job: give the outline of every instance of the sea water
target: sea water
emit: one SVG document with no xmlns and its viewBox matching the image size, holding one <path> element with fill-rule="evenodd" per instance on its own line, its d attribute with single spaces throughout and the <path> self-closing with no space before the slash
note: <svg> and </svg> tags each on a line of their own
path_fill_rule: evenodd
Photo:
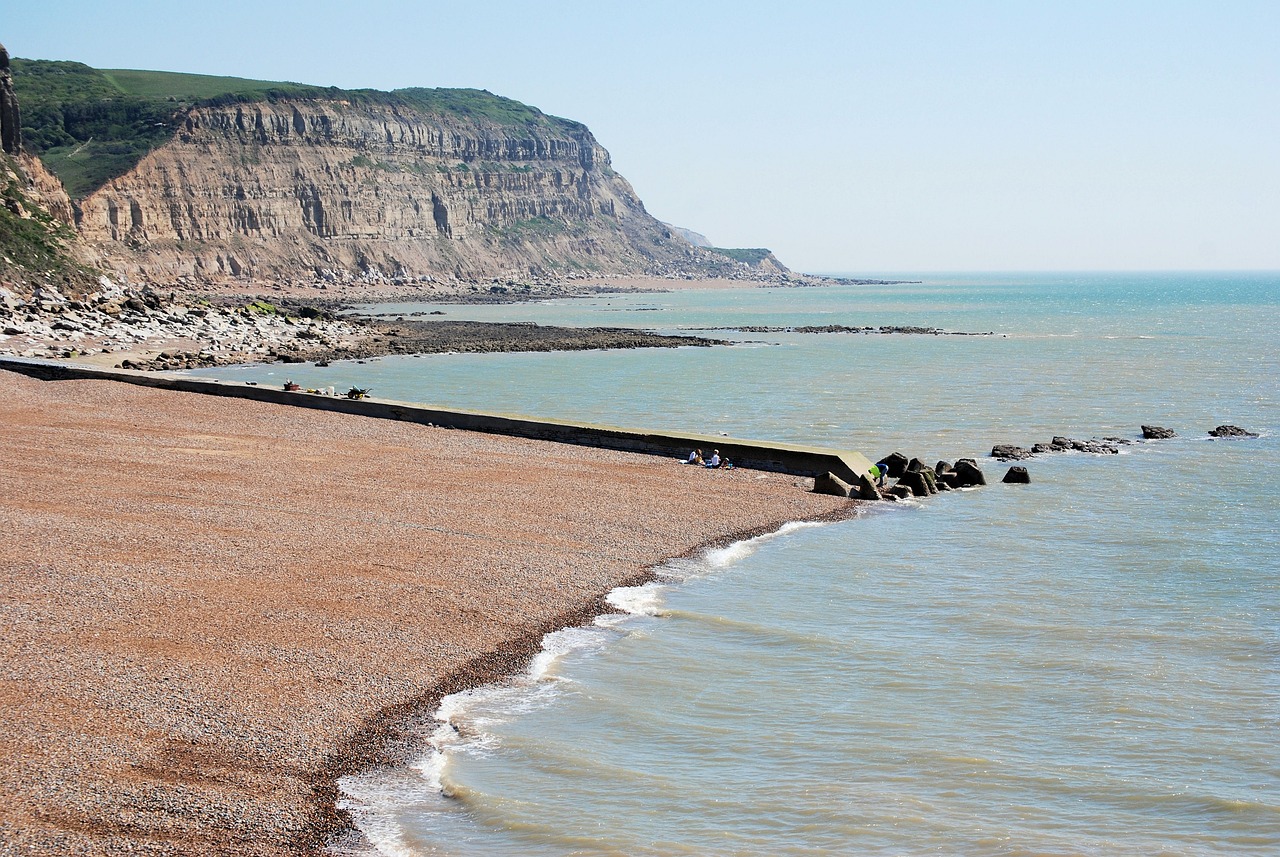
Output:
<svg viewBox="0 0 1280 857">
<path fill-rule="evenodd" d="M 686 331 L 741 326 L 916 325 L 981 336 L 713 331 L 733 347 L 541 354 L 437 355 L 306 366 L 225 368 L 211 373 L 232 379 L 374 388 L 375 395 L 465 408 L 854 448 L 874 459 L 897 449 L 927 461 L 982 456 L 1000 441 L 1028 446 L 1055 436 L 1136 438 L 1141 423 L 1173 427 L 1179 438 L 1124 446 L 1120 455 L 1059 454 L 1030 460 L 1031 485 L 998 485 L 1005 466 L 981 459 L 991 486 L 904 504 L 877 504 L 846 523 L 800 526 L 661 568 L 658 582 L 612 594 L 623 614 L 551 635 L 527 675 L 446 699 L 431 753 L 407 768 L 345 780 L 346 801 L 383 854 L 448 855 L 1199 855 L 1280 853 L 1280 500 L 1280 276 L 1271 274 L 1027 275 L 923 275 L 919 284 L 620 295 L 505 306 L 383 306 L 390 315 L 440 308 L 449 317 Z M 1207 429 L 1231 422 L 1260 433 L 1259 439 L 1209 440 Z"/>
</svg>

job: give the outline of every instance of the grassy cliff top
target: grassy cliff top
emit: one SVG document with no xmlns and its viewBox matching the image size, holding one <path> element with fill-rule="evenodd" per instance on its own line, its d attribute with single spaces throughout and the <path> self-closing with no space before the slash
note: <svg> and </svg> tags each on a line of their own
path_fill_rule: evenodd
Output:
<svg viewBox="0 0 1280 857">
<path fill-rule="evenodd" d="M 181 73 L 138 70 L 98 70 L 79 62 L 13 59 L 14 86 L 20 105 L 24 143 L 62 180 L 72 198 L 80 199 L 133 167 L 146 153 L 170 139 L 182 115 L 193 107 L 296 99 L 341 101 L 353 104 L 386 105 L 430 115 L 447 115 L 509 128 L 574 133 L 584 129 L 580 124 L 544 114 L 536 108 L 482 90 L 413 88 L 385 92 L 367 89 L 350 90 L 293 83 Z"/>
</svg>

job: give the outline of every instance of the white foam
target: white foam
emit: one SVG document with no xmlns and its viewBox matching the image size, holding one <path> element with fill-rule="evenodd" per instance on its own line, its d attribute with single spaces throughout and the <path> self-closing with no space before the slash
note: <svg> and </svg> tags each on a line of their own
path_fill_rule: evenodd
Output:
<svg viewBox="0 0 1280 857">
<path fill-rule="evenodd" d="M 658 616 L 663 600 L 662 596 L 666 589 L 666 585 L 656 582 L 650 582 L 639 586 L 620 587 L 610 592 L 606 598 L 607 603 L 629 615 L 637 616 Z"/>
</svg>

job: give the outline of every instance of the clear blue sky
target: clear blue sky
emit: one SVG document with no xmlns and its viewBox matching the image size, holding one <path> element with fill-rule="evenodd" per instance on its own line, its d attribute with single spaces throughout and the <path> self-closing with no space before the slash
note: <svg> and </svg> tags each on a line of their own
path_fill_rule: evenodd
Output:
<svg viewBox="0 0 1280 857">
<path fill-rule="evenodd" d="M 656 217 L 703 232 L 720 246 L 768 246 L 795 269 L 823 271 L 1280 268 L 1280 1 L 1053 2 L 666 2 L 413 2 L 409 0 L 177 3 L 167 0 L 0 0 L 0 39 L 16 57 L 79 60 L 100 68 L 146 68 L 355 87 L 454 86 L 484 88 L 588 124 Z"/>
</svg>

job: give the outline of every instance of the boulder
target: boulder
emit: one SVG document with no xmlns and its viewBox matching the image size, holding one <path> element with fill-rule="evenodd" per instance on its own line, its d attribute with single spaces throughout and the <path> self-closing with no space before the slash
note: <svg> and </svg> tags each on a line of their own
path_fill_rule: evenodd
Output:
<svg viewBox="0 0 1280 857">
<path fill-rule="evenodd" d="M 906 467 L 906 472 L 921 472 L 926 466 L 919 458 L 911 458 Z"/>
<path fill-rule="evenodd" d="M 889 478 L 899 479 L 905 471 L 909 462 L 905 455 L 899 452 L 895 452 L 885 458 L 881 459 L 881 463 L 885 465 L 887 469 Z"/>
<path fill-rule="evenodd" d="M 1001 461 L 1018 460 L 1022 460 L 1032 457 L 1032 452 L 1024 448 L 1010 444 L 998 444 L 992 447 L 991 456 Z"/>
<path fill-rule="evenodd" d="M 813 492 L 823 494 L 845 497 L 850 497 L 851 488 L 850 484 L 829 472 L 815 478 Z"/>
<path fill-rule="evenodd" d="M 913 497 L 914 493 L 910 487 L 904 484 L 900 483 L 889 489 L 888 494 L 893 497 L 901 499 L 909 499 Z"/>
<path fill-rule="evenodd" d="M 962 488 L 966 487 L 983 486 L 987 484 L 984 475 L 974 459 L 959 459 L 954 466 L 955 479 L 951 483 L 953 487 Z"/>
<path fill-rule="evenodd" d="M 1234 425 L 1221 425 L 1209 432 L 1210 436 L 1215 438 L 1244 437 L 1257 438 L 1258 434 Z"/>
<path fill-rule="evenodd" d="M 924 497 L 936 493 L 936 489 L 932 489 L 923 471 L 912 471 L 908 470 L 898 482 L 898 486 L 905 486 L 911 489 L 913 495 L 919 497 Z"/>
<path fill-rule="evenodd" d="M 935 473 L 939 476 L 954 471 L 950 463 L 944 460 L 939 460 L 934 467 Z"/>
<path fill-rule="evenodd" d="M 856 494 L 859 499 L 877 501 L 882 499 L 880 492 L 874 481 L 866 474 L 860 474 L 856 488 Z"/>
<path fill-rule="evenodd" d="M 1003 483 L 1018 484 L 1029 484 L 1031 480 L 1026 466 L 1014 466 L 1009 468 L 1002 480 Z"/>
<path fill-rule="evenodd" d="M 1143 439 L 1167 439 L 1177 437 L 1176 432 L 1170 429 L 1158 426 L 1152 426 L 1144 425 L 1140 427 Z"/>
</svg>

